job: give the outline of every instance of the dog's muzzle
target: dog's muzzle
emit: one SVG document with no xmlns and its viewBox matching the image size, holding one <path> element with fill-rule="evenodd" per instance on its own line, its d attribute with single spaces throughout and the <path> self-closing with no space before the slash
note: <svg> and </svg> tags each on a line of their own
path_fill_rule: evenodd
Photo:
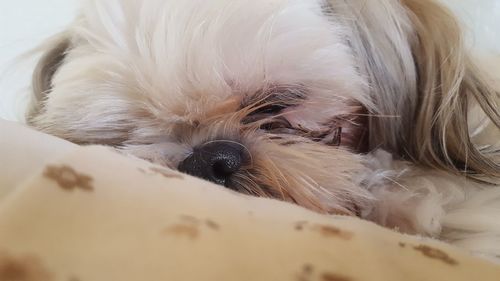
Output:
<svg viewBox="0 0 500 281">
<path fill-rule="evenodd" d="M 213 141 L 205 144 L 194 149 L 193 153 L 184 160 L 178 167 L 179 171 L 210 181 L 223 186 L 230 187 L 230 180 L 233 175 L 240 170 L 245 161 L 245 150 L 241 144 L 227 141 Z"/>
</svg>

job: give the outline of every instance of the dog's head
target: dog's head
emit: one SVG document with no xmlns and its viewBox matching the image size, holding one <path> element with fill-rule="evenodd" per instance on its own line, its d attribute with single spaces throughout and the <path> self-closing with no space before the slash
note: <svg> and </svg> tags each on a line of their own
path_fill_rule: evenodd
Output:
<svg viewBox="0 0 500 281">
<path fill-rule="evenodd" d="M 109 1 L 91 0 L 86 2 L 80 15 L 71 28 L 52 40 L 35 73 L 33 86 L 36 101 L 29 115 L 29 123 L 41 130 L 80 144 L 102 144 L 118 147 L 137 156 L 201 177 L 242 192 L 294 202 L 317 211 L 354 214 L 371 197 L 362 187 L 362 154 L 379 146 L 402 158 L 426 165 L 456 171 L 460 170 L 498 177 L 498 166 L 472 145 L 467 130 L 467 100 L 474 98 L 498 126 L 500 122 L 498 111 L 493 102 L 496 94 L 473 68 L 462 46 L 460 33 L 456 24 L 443 8 L 429 0 L 382 1 L 342 0 L 216 0 L 161 1 L 119 0 Z"/>
</svg>

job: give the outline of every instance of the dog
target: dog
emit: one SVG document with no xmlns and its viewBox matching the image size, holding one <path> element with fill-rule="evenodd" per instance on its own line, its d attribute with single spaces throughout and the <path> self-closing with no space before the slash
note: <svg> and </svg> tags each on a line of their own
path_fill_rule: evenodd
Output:
<svg viewBox="0 0 500 281">
<path fill-rule="evenodd" d="M 433 0 L 213 0 L 86 0 L 73 24 L 41 47 L 44 52 L 33 74 L 33 97 L 26 121 L 36 129 L 82 145 L 98 144 L 115 147 L 124 152 L 201 178 L 242 193 L 291 202 L 320 213 L 356 216 L 402 232 L 437 238 L 493 259 L 500 258 L 500 168 L 498 144 L 500 137 L 499 88 L 490 72 L 480 67 L 465 46 L 460 26 L 448 10 Z"/>
</svg>

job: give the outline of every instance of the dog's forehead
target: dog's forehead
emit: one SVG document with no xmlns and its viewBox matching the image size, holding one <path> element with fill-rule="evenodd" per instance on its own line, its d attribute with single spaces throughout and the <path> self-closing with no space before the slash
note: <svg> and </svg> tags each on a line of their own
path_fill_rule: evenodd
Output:
<svg viewBox="0 0 500 281">
<path fill-rule="evenodd" d="M 326 95 L 324 91 L 330 91 L 342 98 L 351 98 L 361 86 L 346 39 L 346 29 L 324 14 L 324 0 L 219 0 L 215 1 L 195 0 L 183 0 L 151 1 L 129 0 L 113 1 L 95 0 L 90 2 L 84 10 L 82 20 L 85 32 L 80 33 L 95 46 L 99 46 L 99 51 L 106 53 L 113 59 L 119 60 L 128 83 L 136 83 L 128 87 L 142 90 L 157 98 L 168 98 L 169 102 L 173 100 L 217 102 L 233 95 L 250 95 L 261 92 L 263 88 L 276 86 L 301 87 L 309 95 Z"/>
</svg>

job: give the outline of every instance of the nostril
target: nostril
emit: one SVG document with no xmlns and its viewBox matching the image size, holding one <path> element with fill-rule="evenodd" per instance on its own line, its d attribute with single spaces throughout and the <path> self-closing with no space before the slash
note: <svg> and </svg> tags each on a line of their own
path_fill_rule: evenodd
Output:
<svg viewBox="0 0 500 281">
<path fill-rule="evenodd" d="M 217 141 L 215 142 L 208 143 L 194 150 L 192 155 L 186 158 L 179 166 L 179 170 L 188 174 L 208 180 L 221 185 L 227 186 L 232 175 L 240 170 L 244 161 L 244 152 L 241 145 L 231 142 Z"/>
<path fill-rule="evenodd" d="M 218 162 L 213 165 L 213 173 L 215 177 L 221 179 L 225 179 L 230 176 L 231 176 L 232 172 L 228 172 L 224 164 L 220 162 Z"/>
<path fill-rule="evenodd" d="M 235 172 L 237 171 L 237 169 L 233 169 L 231 165 L 224 161 L 221 161 L 214 163 L 213 168 L 214 177 L 215 176 L 219 178 L 225 178 L 231 175 Z"/>
<path fill-rule="evenodd" d="M 213 162 L 212 167 L 212 173 L 215 181 L 220 184 L 225 185 L 227 184 L 227 180 L 235 173 L 240 170 L 242 164 L 241 153 L 235 153 L 226 151 L 224 154 L 218 155 L 217 160 Z"/>
</svg>

